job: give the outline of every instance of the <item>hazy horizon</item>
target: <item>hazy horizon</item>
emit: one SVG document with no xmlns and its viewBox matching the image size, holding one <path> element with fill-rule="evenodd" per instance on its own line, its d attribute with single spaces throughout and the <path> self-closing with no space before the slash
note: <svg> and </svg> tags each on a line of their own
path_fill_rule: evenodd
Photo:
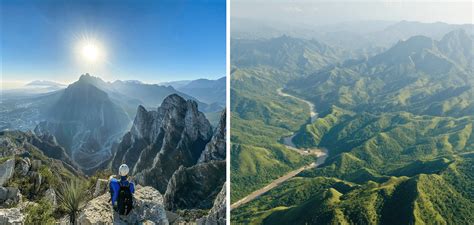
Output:
<svg viewBox="0 0 474 225">
<path fill-rule="evenodd" d="M 17 89 L 26 88 L 28 84 L 38 81 L 47 82 L 52 82 L 57 83 L 61 85 L 66 86 L 72 83 L 77 81 L 83 74 L 79 75 L 74 79 L 66 81 L 57 80 L 49 79 L 51 80 L 45 79 L 39 79 L 19 81 L 8 81 L 2 80 L 2 85 L 0 86 L 0 90 L 12 90 Z M 177 80 L 157 81 L 149 81 L 137 79 L 105 79 L 102 77 L 93 74 L 89 74 L 89 75 L 100 78 L 101 79 L 106 82 L 124 81 L 124 82 L 129 81 L 139 81 L 144 84 L 150 84 L 150 85 L 167 83 L 172 82 L 190 81 L 195 80 L 203 79 L 212 80 L 217 80 L 222 78 L 226 75 L 215 78 L 203 77 L 197 77 L 193 79 L 181 79 Z"/>
<path fill-rule="evenodd" d="M 235 0 L 231 2 L 231 19 L 251 19 L 257 21 L 301 25 L 316 26 L 333 25 L 342 23 L 362 21 L 387 21 L 391 22 L 408 21 L 427 23 L 432 23 L 441 22 L 451 24 L 474 24 L 473 9 L 473 2 L 469 1 L 454 2 L 444 1 L 438 2 L 414 1 L 411 2 L 407 1 L 398 2 L 388 1 L 375 1 L 371 2 L 357 1 L 335 1 L 331 2 L 317 1 L 299 1 L 281 0 L 272 2 L 272 4 L 268 4 L 264 1 Z"/>
</svg>

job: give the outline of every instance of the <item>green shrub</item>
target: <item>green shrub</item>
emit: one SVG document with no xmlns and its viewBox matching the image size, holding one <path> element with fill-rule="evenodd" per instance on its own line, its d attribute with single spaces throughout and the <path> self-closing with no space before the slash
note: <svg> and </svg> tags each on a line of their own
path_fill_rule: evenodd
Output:
<svg viewBox="0 0 474 225">
<path fill-rule="evenodd" d="M 26 208 L 26 217 L 25 224 L 40 224 L 45 225 L 54 224 L 55 222 L 53 215 L 53 211 L 54 211 L 52 206 L 47 200 L 41 199 L 41 200 L 36 203 L 38 204 L 31 205 Z"/>
<path fill-rule="evenodd" d="M 75 224 L 75 220 L 78 212 L 84 205 L 87 200 L 87 193 L 85 187 L 81 184 L 80 180 L 71 180 L 70 182 L 62 184 L 59 189 L 58 195 L 58 199 L 61 206 L 69 214 L 70 222 Z"/>
</svg>

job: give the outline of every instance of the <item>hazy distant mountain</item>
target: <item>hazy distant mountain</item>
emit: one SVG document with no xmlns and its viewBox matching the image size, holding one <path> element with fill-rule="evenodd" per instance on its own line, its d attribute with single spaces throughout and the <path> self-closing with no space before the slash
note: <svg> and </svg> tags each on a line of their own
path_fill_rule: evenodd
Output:
<svg viewBox="0 0 474 225">
<path fill-rule="evenodd" d="M 175 88 L 176 89 L 180 88 L 181 87 L 186 85 L 192 81 L 193 80 L 180 80 L 182 81 L 177 81 L 163 82 L 159 83 L 159 85 L 166 86 L 171 86 Z"/>
<path fill-rule="evenodd" d="M 297 94 L 312 100 L 320 107 L 327 108 L 331 105 L 336 105 L 344 108 L 358 111 L 370 109 L 374 112 L 397 110 L 405 110 L 410 112 L 434 115 L 468 115 L 474 112 L 474 104 L 471 100 L 474 93 L 472 88 L 473 82 L 472 72 L 473 50 L 472 46 L 473 40 L 462 30 L 455 30 L 445 35 L 441 42 L 424 36 L 414 36 L 405 41 L 401 41 L 386 51 L 370 58 L 366 61 L 356 61 L 329 68 L 290 83 L 288 87 Z"/>
<path fill-rule="evenodd" d="M 470 34 L 474 34 L 474 25 L 470 24 L 462 25 L 449 24 L 440 22 L 432 23 L 426 23 L 406 21 L 402 21 L 387 27 L 381 31 L 370 33 L 367 35 L 371 40 L 380 45 L 384 46 L 388 46 L 392 45 L 400 40 L 405 40 L 413 36 L 420 35 L 426 36 L 431 38 L 437 40 L 441 39 L 444 35 L 454 30 L 463 29 Z"/>
<path fill-rule="evenodd" d="M 247 19 L 232 19 L 232 37 L 236 39 L 265 39 L 278 37 L 283 35 L 287 35 L 298 38 L 311 39 L 316 39 L 329 45 L 342 47 L 348 50 L 363 50 L 369 53 L 375 52 L 376 53 L 380 52 L 380 47 L 386 48 L 391 46 L 400 40 L 405 40 L 416 35 L 423 35 L 438 40 L 445 34 L 456 29 L 465 29 L 469 35 L 474 35 L 474 25 L 470 24 L 461 25 L 438 22 L 434 23 L 427 23 L 408 21 L 402 21 L 398 22 L 392 21 L 357 21 L 326 25 L 295 24 L 269 23 Z"/>
<path fill-rule="evenodd" d="M 225 106 L 226 100 L 226 77 L 222 77 L 222 78 L 215 80 L 202 79 L 194 80 L 180 87 L 174 87 L 182 92 L 194 97 L 208 104 L 217 103 L 221 106 Z"/>
<path fill-rule="evenodd" d="M 177 90 L 171 86 L 165 86 L 154 84 L 147 84 L 135 81 L 122 81 L 118 80 L 113 82 L 106 82 L 99 78 L 87 74 L 80 77 L 80 79 L 84 79 L 93 84 L 100 89 L 108 93 L 111 99 L 118 104 L 125 108 L 125 109 L 132 119 L 135 115 L 137 106 L 142 105 L 146 107 L 153 107 L 160 104 L 168 95 L 177 94 L 186 99 L 191 99 L 196 101 L 200 109 L 204 112 L 215 112 L 220 111 L 223 107 L 217 107 L 213 105 L 209 105 L 199 100 L 195 97 L 184 93 Z"/>
<path fill-rule="evenodd" d="M 35 131 L 41 133 L 49 133 L 55 136 L 59 144 L 64 147 L 75 162 L 81 166 L 85 170 L 92 169 L 111 156 L 111 146 L 125 131 L 131 121 L 123 108 L 112 102 L 107 93 L 98 88 L 86 79 L 79 79 L 78 81 L 68 86 L 62 93 L 58 101 L 52 105 L 46 116 L 46 120 L 39 124 Z"/>
<path fill-rule="evenodd" d="M 315 40 L 308 40 L 284 35 L 276 38 L 252 40 L 253 39 L 231 39 L 231 55 L 232 65 L 241 68 L 258 66 L 261 67 L 267 66 L 268 67 L 277 68 L 281 70 L 292 71 L 292 73 L 301 72 L 314 71 L 330 64 L 341 61 L 345 58 L 350 57 L 350 53 L 339 48 L 335 48 Z"/>
<path fill-rule="evenodd" d="M 60 90 L 65 88 L 67 86 L 66 85 L 59 83 L 58 83 L 51 81 L 47 81 L 38 80 L 27 83 L 23 86 L 18 88 L 12 89 L 1 90 L 1 98 L 2 100 L 6 99 L 17 98 L 21 97 L 22 98 L 35 96 Z"/>
<path fill-rule="evenodd" d="M 60 87 L 65 87 L 66 85 L 52 81 L 42 80 L 37 80 L 30 82 L 25 85 L 26 86 L 48 86 L 53 87 L 51 86 Z"/>
</svg>

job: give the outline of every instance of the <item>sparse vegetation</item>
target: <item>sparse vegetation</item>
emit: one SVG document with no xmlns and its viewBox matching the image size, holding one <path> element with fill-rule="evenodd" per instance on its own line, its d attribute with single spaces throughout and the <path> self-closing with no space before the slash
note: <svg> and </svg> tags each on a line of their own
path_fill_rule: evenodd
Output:
<svg viewBox="0 0 474 225">
<path fill-rule="evenodd" d="M 47 200 L 43 199 L 42 199 L 34 203 L 33 203 L 26 208 L 26 215 L 25 224 L 30 225 L 50 225 L 55 224 L 55 220 L 53 216 L 53 211 L 54 211 L 52 206 Z"/>
<path fill-rule="evenodd" d="M 58 191 L 58 199 L 60 204 L 68 214 L 70 219 L 71 223 L 75 224 L 76 218 L 79 211 L 84 205 L 87 200 L 87 193 L 85 187 L 78 179 L 74 179 L 68 182 L 63 183 Z"/>
</svg>

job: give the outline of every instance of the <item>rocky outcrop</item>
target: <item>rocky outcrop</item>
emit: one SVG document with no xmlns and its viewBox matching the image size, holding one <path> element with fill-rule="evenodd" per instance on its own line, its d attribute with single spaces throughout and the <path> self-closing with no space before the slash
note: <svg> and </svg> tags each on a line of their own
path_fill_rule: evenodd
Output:
<svg viewBox="0 0 474 225">
<path fill-rule="evenodd" d="M 226 184 L 224 183 L 221 190 L 217 196 L 214 202 L 214 204 L 210 211 L 209 211 L 208 215 L 196 221 L 198 225 L 225 225 L 226 223 Z"/>
<path fill-rule="evenodd" d="M 7 157 L 20 154 L 25 151 L 9 137 L 5 135 L 8 133 L 12 133 L 13 132 L 4 131 L 0 131 L 0 149 L 1 147 L 2 151 L 0 151 L 0 157 Z M 18 131 L 13 133 L 22 133 Z"/>
<path fill-rule="evenodd" d="M 8 207 L 17 204 L 21 199 L 21 195 L 19 189 L 16 187 L 0 187 L 0 206 L 4 207 Z"/>
<path fill-rule="evenodd" d="M 118 168 L 122 163 L 126 163 L 131 169 L 130 173 L 138 183 L 152 186 L 158 189 L 161 193 L 165 193 L 169 180 L 175 171 L 181 166 L 189 167 L 196 164 L 206 145 L 211 138 L 212 132 L 209 121 L 205 118 L 204 114 L 198 111 L 197 103 L 191 100 L 186 100 L 176 94 L 172 94 L 165 98 L 160 107 L 155 111 L 148 111 L 143 107 L 139 105 L 131 131 L 124 135 L 120 144 L 118 145 L 116 153 L 112 161 L 112 168 Z"/>
<path fill-rule="evenodd" d="M 0 132 L 0 142 L 6 143 L 6 147 L 2 147 L 0 152 L 5 153 L 6 156 L 11 157 L 8 167 L 8 174 L 0 171 L 0 175 L 10 177 L 7 182 L 1 185 L 5 187 L 0 188 L 0 206 L 5 208 L 14 206 L 18 203 L 24 202 L 30 200 L 36 200 L 44 197 L 55 206 L 56 202 L 55 192 L 52 188 L 53 184 L 58 184 L 72 177 L 83 177 L 82 173 L 66 163 L 59 160 L 47 157 L 43 150 L 39 148 L 32 143 L 32 139 L 37 137 L 31 132 L 10 131 Z M 7 185 L 12 184 L 10 188 Z"/>
<path fill-rule="evenodd" d="M 31 160 L 28 158 L 23 158 L 16 164 L 16 168 L 15 169 L 18 173 L 19 175 L 26 176 L 29 171 L 30 171 L 31 165 Z"/>
<path fill-rule="evenodd" d="M 55 209 L 56 209 L 58 205 L 57 202 L 57 195 L 55 190 L 51 188 L 50 188 L 45 192 L 44 197 L 50 204 L 51 202 L 51 206 Z"/>
<path fill-rule="evenodd" d="M 4 186 L 4 185 L 13 175 L 14 170 L 15 166 L 15 160 L 13 159 L 9 159 L 1 164 L 0 165 L 0 186 Z"/>
<path fill-rule="evenodd" d="M 64 147 L 60 146 L 55 137 L 49 133 L 45 133 L 38 126 L 34 133 L 29 133 L 27 141 L 39 149 L 41 149 L 44 154 L 49 157 L 60 160 L 78 169 L 78 165 L 68 156 Z"/>
<path fill-rule="evenodd" d="M 107 193 L 100 196 L 90 201 L 87 205 L 79 214 L 77 221 L 79 225 L 116 224 L 168 224 L 168 220 L 166 216 L 166 213 L 163 207 L 163 202 L 162 195 L 155 189 L 151 187 L 144 187 L 138 186 L 134 195 L 134 208 L 128 216 L 120 216 L 114 212 L 109 201 L 110 195 Z"/>
<path fill-rule="evenodd" d="M 226 172 L 225 174 L 226 165 L 225 161 L 214 161 L 212 162 L 198 164 L 189 168 L 181 167 L 174 173 L 168 185 L 167 190 L 164 196 L 164 202 L 167 210 L 188 209 L 208 209 L 212 207 L 215 198 L 226 179 Z"/>
<path fill-rule="evenodd" d="M 22 224 L 24 224 L 23 223 L 25 219 L 25 215 L 21 212 L 20 208 L 12 208 L 8 209 L 0 209 L 0 224 L 3 225 L 10 225 L 16 224 L 14 225 Z"/>
<path fill-rule="evenodd" d="M 95 186 L 94 193 L 93 192 L 93 197 L 96 197 L 105 193 L 108 191 L 108 180 L 104 179 L 97 179 Z"/>
<path fill-rule="evenodd" d="M 224 109 L 221 114 L 219 122 L 214 132 L 213 136 L 211 140 L 206 146 L 205 150 L 202 153 L 198 161 L 199 163 L 208 162 L 214 160 L 225 160 L 226 158 L 226 113 L 225 109 Z"/>
</svg>

